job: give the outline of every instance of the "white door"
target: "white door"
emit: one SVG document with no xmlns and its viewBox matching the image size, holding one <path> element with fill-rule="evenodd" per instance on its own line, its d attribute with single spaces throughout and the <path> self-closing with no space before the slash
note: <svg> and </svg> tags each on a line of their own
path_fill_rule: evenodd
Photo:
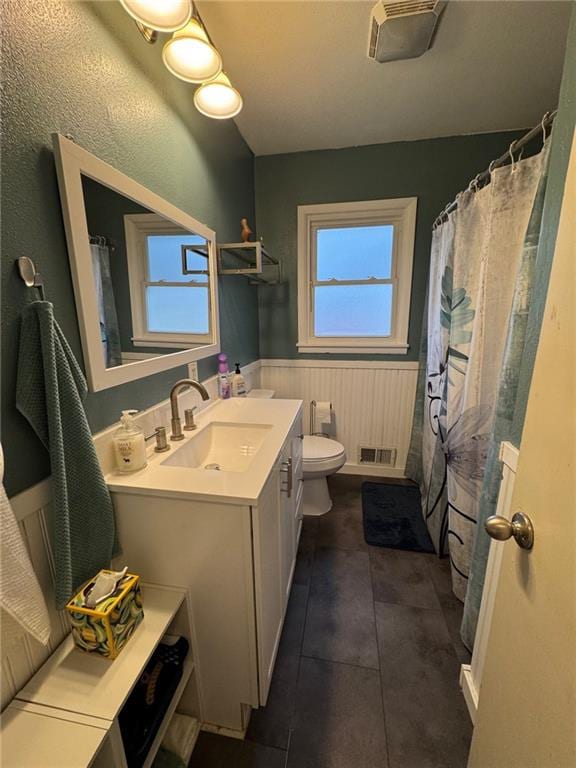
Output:
<svg viewBox="0 0 576 768">
<path fill-rule="evenodd" d="M 530 394 L 511 511 L 523 511 L 533 522 L 535 537 L 532 551 L 521 550 L 512 538 L 505 545 L 479 699 L 479 703 L 468 768 L 576 768 L 576 331 L 574 306 L 576 299 L 576 152 L 573 144 L 545 313 Z"/>
</svg>

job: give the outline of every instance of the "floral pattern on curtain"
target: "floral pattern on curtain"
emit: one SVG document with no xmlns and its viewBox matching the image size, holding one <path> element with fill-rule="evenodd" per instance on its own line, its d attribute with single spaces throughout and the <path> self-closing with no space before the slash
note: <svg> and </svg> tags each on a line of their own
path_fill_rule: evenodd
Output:
<svg viewBox="0 0 576 768">
<path fill-rule="evenodd" d="M 417 396 L 423 399 L 417 403 L 407 473 L 420 483 L 424 518 L 438 553 L 450 555 L 453 591 L 462 601 L 466 598 L 471 569 L 487 458 L 493 447 L 493 434 L 496 406 L 504 379 L 508 380 L 519 361 L 510 359 L 510 327 L 515 323 L 516 307 L 526 299 L 530 278 L 523 261 L 526 235 L 546 163 L 547 150 L 535 156 L 492 171 L 491 183 L 479 191 L 468 190 L 459 196 L 457 209 L 433 233 L 425 335 L 421 356 L 421 380 Z M 468 631 L 464 641 L 471 647 L 474 632 Z"/>
</svg>

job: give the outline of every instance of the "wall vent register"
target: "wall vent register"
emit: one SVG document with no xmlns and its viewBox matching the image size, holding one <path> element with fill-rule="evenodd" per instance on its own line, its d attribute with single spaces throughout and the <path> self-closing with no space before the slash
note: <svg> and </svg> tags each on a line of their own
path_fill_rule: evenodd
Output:
<svg viewBox="0 0 576 768">
<path fill-rule="evenodd" d="M 393 448 L 359 446 L 358 455 L 360 464 L 384 465 L 385 466 L 394 467 L 396 463 L 396 458 L 397 450 Z"/>
</svg>

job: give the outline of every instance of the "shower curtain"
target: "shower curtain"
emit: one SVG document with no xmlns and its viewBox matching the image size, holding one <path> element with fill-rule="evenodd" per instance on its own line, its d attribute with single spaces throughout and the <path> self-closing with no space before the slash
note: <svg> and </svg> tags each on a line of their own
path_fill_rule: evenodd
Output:
<svg viewBox="0 0 576 768">
<path fill-rule="evenodd" d="M 122 364 L 120 339 L 118 322 L 113 285 L 111 277 L 109 251 L 106 246 L 97 244 L 90 244 L 93 270 L 96 285 L 102 346 L 106 367 L 114 367 Z"/>
<path fill-rule="evenodd" d="M 538 155 L 492 171 L 490 184 L 478 191 L 468 190 L 459 196 L 457 209 L 433 233 L 425 335 L 422 346 L 419 389 L 407 473 L 421 485 L 423 513 L 438 554 L 450 555 L 453 591 L 466 604 L 462 639 L 472 648 L 483 582 L 488 539 L 480 522 L 494 512 L 500 476 L 497 455 L 499 442 L 507 438 L 504 415 L 514 410 L 515 384 L 524 342 L 525 317 L 529 304 L 534 253 L 537 244 L 548 150 L 546 146 Z"/>
</svg>

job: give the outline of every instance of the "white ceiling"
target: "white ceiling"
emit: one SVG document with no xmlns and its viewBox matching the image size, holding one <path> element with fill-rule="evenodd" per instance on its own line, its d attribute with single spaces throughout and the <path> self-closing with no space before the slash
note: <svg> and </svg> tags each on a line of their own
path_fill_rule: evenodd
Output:
<svg viewBox="0 0 576 768">
<path fill-rule="evenodd" d="M 197 4 L 212 38 L 224 57 L 225 69 L 244 97 L 244 108 L 235 122 L 256 155 L 341 147 L 521 128 L 537 123 L 544 112 L 556 106 L 571 2 L 547 0 L 451 0 L 443 12 L 432 49 L 417 59 L 380 64 L 366 58 L 370 10 L 376 0 L 294 0 L 202 0 Z"/>
</svg>

